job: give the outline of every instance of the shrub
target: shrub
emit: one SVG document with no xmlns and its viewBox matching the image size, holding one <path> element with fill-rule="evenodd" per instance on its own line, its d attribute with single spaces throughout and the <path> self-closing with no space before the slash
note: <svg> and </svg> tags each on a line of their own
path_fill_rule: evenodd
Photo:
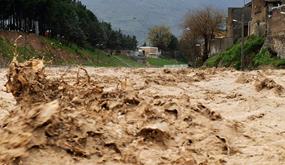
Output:
<svg viewBox="0 0 285 165">
<path fill-rule="evenodd" d="M 241 64 L 241 45 L 240 43 L 236 43 L 230 48 L 224 52 L 218 54 L 208 59 L 205 64 L 206 66 L 213 67 L 221 66 L 228 67 L 234 67 L 237 69 L 239 69 Z M 250 36 L 245 42 L 244 47 L 244 54 L 246 58 L 250 58 L 249 60 L 248 67 L 251 66 L 251 62 L 253 57 L 258 53 L 264 42 L 264 39 L 261 37 L 254 36 Z"/>
</svg>

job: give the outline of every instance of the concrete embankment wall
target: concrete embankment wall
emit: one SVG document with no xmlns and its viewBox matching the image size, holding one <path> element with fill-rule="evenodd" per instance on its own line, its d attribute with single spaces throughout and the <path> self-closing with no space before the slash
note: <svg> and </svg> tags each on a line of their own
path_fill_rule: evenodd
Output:
<svg viewBox="0 0 285 165">
<path fill-rule="evenodd" d="M 210 56 L 214 55 L 218 53 L 220 53 L 226 50 L 232 46 L 233 44 L 233 38 L 217 38 L 212 40 L 211 39 L 210 48 Z"/>
</svg>

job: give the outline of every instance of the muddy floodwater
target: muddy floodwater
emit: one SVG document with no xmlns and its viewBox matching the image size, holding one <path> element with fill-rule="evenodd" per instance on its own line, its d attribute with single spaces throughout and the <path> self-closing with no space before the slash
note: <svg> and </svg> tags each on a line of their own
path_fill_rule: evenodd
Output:
<svg viewBox="0 0 285 165">
<path fill-rule="evenodd" d="M 231 69 L 174 69 L 90 68 L 44 68 L 42 61 L 35 60 L 24 63 L 13 62 L 8 69 L 0 69 L 0 84 L 3 89 L 0 93 L 0 164 L 46 165 L 51 164 L 58 165 L 104 164 L 108 165 L 119 164 L 158 165 L 167 164 L 171 165 L 220 164 L 238 165 L 243 164 L 257 165 L 268 164 L 285 164 L 285 70 L 260 70 L 248 72 L 242 72 Z"/>
</svg>

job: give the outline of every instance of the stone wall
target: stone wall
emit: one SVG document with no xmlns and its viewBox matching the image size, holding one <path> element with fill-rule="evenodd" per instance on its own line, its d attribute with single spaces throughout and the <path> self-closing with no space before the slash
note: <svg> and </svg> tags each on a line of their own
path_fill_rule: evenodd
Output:
<svg viewBox="0 0 285 165">
<path fill-rule="evenodd" d="M 285 40 L 285 35 L 279 35 L 281 36 L 277 36 L 273 37 L 269 36 L 268 37 L 266 41 L 267 42 L 266 45 L 270 45 L 268 47 L 275 52 L 276 52 L 277 56 L 283 59 L 285 59 L 285 44 L 284 46 Z"/>
<path fill-rule="evenodd" d="M 274 36 L 284 35 L 285 33 L 285 15 L 283 14 L 281 14 L 285 12 L 285 7 L 284 5 L 272 11 L 272 14 L 270 19 L 268 19 L 268 34 Z"/>
<path fill-rule="evenodd" d="M 267 8 L 265 0 L 252 0 L 252 9 L 251 14 L 252 18 L 251 25 L 251 32 L 249 32 L 253 35 L 257 35 L 262 36 L 266 34 L 267 24 L 267 16 L 268 8 Z"/>
<path fill-rule="evenodd" d="M 285 19 L 285 15 L 283 14 L 282 14 L 285 10 L 285 6 L 279 8 L 277 8 L 272 11 L 272 15 L 270 19 L 268 19 L 268 34 L 266 40 L 265 46 L 276 52 L 278 56 L 285 59 Z"/>
<path fill-rule="evenodd" d="M 251 24 L 251 29 L 250 33 L 251 35 L 266 36 L 268 32 L 268 21 L 270 13 L 270 11 L 272 8 L 277 6 L 284 2 L 282 1 L 284 0 L 252 0 L 252 4 L 251 17 L 252 17 Z"/>
</svg>

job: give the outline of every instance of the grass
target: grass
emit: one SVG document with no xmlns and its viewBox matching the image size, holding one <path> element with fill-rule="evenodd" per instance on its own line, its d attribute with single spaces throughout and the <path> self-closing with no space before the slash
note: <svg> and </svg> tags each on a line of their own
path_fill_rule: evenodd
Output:
<svg viewBox="0 0 285 165">
<path fill-rule="evenodd" d="M 127 63 L 129 67 L 145 67 L 145 65 L 141 63 L 139 63 L 132 59 L 126 56 L 114 56 L 118 59 L 120 59 L 120 61 L 124 61 L 124 63 Z"/>
<path fill-rule="evenodd" d="M 12 52 L 13 48 L 12 45 L 5 39 L 4 39 L 0 37 L 0 53 L 2 57 L 9 58 L 13 56 L 13 50 Z"/>
<path fill-rule="evenodd" d="M 79 54 L 84 57 L 90 57 L 90 58 L 87 63 L 84 63 L 84 65 L 94 66 L 101 67 L 145 67 L 145 65 L 136 61 L 133 59 L 127 56 L 121 55 L 115 55 L 109 56 L 106 52 L 96 49 L 83 49 L 77 46 L 78 45 L 71 44 L 68 46 L 62 44 L 55 40 L 51 40 L 53 43 L 53 45 L 59 48 L 69 51 L 70 53 L 74 53 Z M 169 58 L 147 58 L 148 62 L 151 66 L 156 67 L 162 67 L 165 65 L 183 64 L 181 63 L 183 62 L 178 62 L 177 60 Z"/>
<path fill-rule="evenodd" d="M 220 66 L 227 67 L 233 67 L 237 69 L 240 69 L 241 61 L 241 45 L 242 44 L 239 43 L 235 44 L 230 48 L 224 52 L 213 56 L 208 59 L 205 64 L 206 66 L 211 67 L 216 67 Z M 263 45 L 264 41 L 265 40 L 261 37 L 251 36 L 245 41 L 244 48 L 244 52 L 246 59 L 248 68 L 253 66 L 252 61 L 252 60 L 258 53 Z"/>
<path fill-rule="evenodd" d="M 223 54 L 218 54 L 216 55 L 215 55 L 211 57 L 206 61 L 206 65 L 209 67 L 215 67 L 219 66 L 219 63 L 223 57 Z"/>
<path fill-rule="evenodd" d="M 41 53 L 34 50 L 34 49 L 27 45 L 28 46 L 21 46 L 17 47 L 17 51 L 19 56 L 18 55 L 18 60 L 21 61 L 33 58 L 41 58 L 42 56 L 42 54 Z M 3 58 L 7 61 L 12 59 L 14 55 L 14 48 L 13 44 L 8 41 L 8 40 L 1 38 L 0 39 L 0 52 L 1 58 Z"/>
<path fill-rule="evenodd" d="M 0 67 L 7 66 L 7 65 L 10 61 L 13 55 L 12 51 L 13 49 L 11 45 L 8 41 L 0 37 Z"/>
<path fill-rule="evenodd" d="M 186 64 L 181 61 L 175 60 L 177 59 L 165 58 L 148 58 L 147 60 L 150 65 L 154 67 L 162 67 L 166 65 L 171 65 L 182 64 Z"/>
<path fill-rule="evenodd" d="M 42 58 L 43 56 L 43 54 L 34 50 L 34 49 L 29 46 L 24 46 L 26 47 L 18 47 L 17 50 L 19 55 L 19 59 L 20 61 L 27 60 L 33 58 Z"/>
<path fill-rule="evenodd" d="M 258 67 L 259 66 L 264 66 L 268 65 L 276 67 L 280 67 L 285 66 L 285 59 L 280 59 L 276 57 L 272 57 L 271 53 L 266 49 L 263 49 L 254 57 L 253 62 L 254 66 Z"/>
<path fill-rule="evenodd" d="M 47 61 L 52 60 L 54 65 L 76 65 L 76 64 L 88 66 L 103 67 L 146 67 L 146 65 L 142 64 L 127 56 L 121 55 L 113 55 L 111 56 L 105 52 L 101 50 L 95 49 L 84 49 L 74 44 L 68 44 L 68 45 L 54 39 L 40 37 L 44 44 L 50 48 L 42 52 L 33 49 L 30 45 L 23 46 L 19 46 L 17 49 L 19 56 L 19 61 L 27 60 L 33 58 L 43 58 Z M 12 59 L 14 46 L 7 40 L 0 38 L 0 61 L 6 61 L 5 64 L 6 64 Z M 149 58 L 148 61 L 151 67 L 162 67 L 165 65 L 181 64 L 182 63 L 174 59 L 164 58 Z M 61 53 L 64 52 L 64 55 Z"/>
<path fill-rule="evenodd" d="M 281 67 L 285 66 L 285 59 L 280 59 L 276 57 L 275 57 L 266 49 L 262 49 L 262 47 L 264 43 L 264 39 L 262 37 L 250 36 L 246 41 L 244 47 L 245 59 L 247 68 L 257 68 L 261 66 L 266 66 Z M 235 44 L 229 49 L 224 52 L 211 57 L 206 61 L 205 65 L 209 67 L 216 67 L 220 66 L 225 67 L 235 67 L 236 69 L 240 69 L 240 67 L 241 61 L 240 63 L 241 55 L 241 47 L 240 43 L 236 43 L 238 44 Z"/>
</svg>

